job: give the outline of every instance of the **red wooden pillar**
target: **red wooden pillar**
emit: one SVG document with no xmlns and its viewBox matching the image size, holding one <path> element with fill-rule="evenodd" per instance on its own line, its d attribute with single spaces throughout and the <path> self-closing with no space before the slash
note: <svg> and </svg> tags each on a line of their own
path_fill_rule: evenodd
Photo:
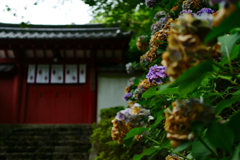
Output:
<svg viewBox="0 0 240 160">
<path fill-rule="evenodd" d="M 12 123 L 19 123 L 19 114 L 21 103 L 20 95 L 22 87 L 21 85 L 22 69 L 22 65 L 19 63 L 17 63 L 16 66 L 16 75 L 14 76 L 13 85 L 13 93 L 12 110 Z"/>
<path fill-rule="evenodd" d="M 20 111 L 20 117 L 19 122 L 21 123 L 25 123 L 26 105 L 27 88 L 27 68 L 28 70 L 27 66 L 23 66 L 22 69 L 22 75 L 21 80 L 22 78 L 22 84 L 21 82 L 22 86 L 21 98 Z"/>
</svg>

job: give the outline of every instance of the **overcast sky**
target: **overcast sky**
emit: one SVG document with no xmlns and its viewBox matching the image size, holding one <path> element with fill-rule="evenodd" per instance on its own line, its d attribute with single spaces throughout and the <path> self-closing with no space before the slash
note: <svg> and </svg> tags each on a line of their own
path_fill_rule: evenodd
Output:
<svg viewBox="0 0 240 160">
<path fill-rule="evenodd" d="M 13 23 L 30 22 L 30 24 L 73 24 L 71 23 L 80 24 L 84 24 L 89 23 L 89 21 L 93 18 L 89 15 L 91 14 L 90 7 L 80 0 L 65 0 L 63 5 L 62 1 L 64 0 L 39 0 L 37 5 L 33 5 L 37 0 L 0 0 L 0 22 L 3 23 Z M 12 10 L 8 11 L 7 11 L 8 6 Z M 13 15 L 16 14 L 16 16 Z"/>
</svg>

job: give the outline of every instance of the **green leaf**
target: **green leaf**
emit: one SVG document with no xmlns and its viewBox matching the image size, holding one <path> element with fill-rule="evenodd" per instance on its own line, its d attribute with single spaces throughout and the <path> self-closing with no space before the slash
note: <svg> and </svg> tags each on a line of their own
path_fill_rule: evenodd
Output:
<svg viewBox="0 0 240 160">
<path fill-rule="evenodd" d="M 202 81 L 205 77 L 207 74 L 207 72 L 209 72 L 213 70 L 212 64 L 213 63 L 209 61 L 205 61 L 196 66 L 190 68 L 183 73 L 174 83 L 175 84 L 179 84 L 179 91 L 180 95 L 184 95 L 183 96 L 190 92 L 194 90 L 200 85 Z"/>
<path fill-rule="evenodd" d="M 173 150 L 173 153 L 180 152 L 186 149 L 191 146 L 192 143 L 189 141 L 185 141 L 181 143 L 177 148 Z"/>
<path fill-rule="evenodd" d="M 193 142 L 192 147 L 192 156 L 197 160 L 206 160 L 208 155 L 209 155 L 212 153 L 197 139 Z"/>
<path fill-rule="evenodd" d="M 187 80 L 189 80 L 199 77 L 199 75 L 202 75 L 213 70 L 212 63 L 211 61 L 206 61 L 204 62 L 203 62 L 196 66 L 190 68 L 183 73 L 174 83 L 175 84 L 180 84 L 186 81 Z"/>
<path fill-rule="evenodd" d="M 230 154 L 232 151 L 234 139 L 234 134 L 232 130 L 224 124 L 219 124 L 219 122 L 215 121 L 213 122 L 212 122 L 206 133 L 206 137 L 213 147 L 219 148 L 223 150 L 228 151 Z"/>
<path fill-rule="evenodd" d="M 224 19 L 222 23 L 216 27 L 209 33 L 205 39 L 204 44 L 205 42 L 205 44 L 209 42 L 220 35 L 222 35 L 228 32 L 231 28 L 235 27 L 236 24 L 239 24 L 239 21 L 234 21 L 239 18 L 240 12 L 240 7 L 237 7 L 233 13 L 231 15 Z"/>
<path fill-rule="evenodd" d="M 204 75 L 200 75 L 198 78 L 194 78 L 190 80 L 189 78 L 188 83 L 186 82 L 179 85 L 179 90 L 178 88 L 180 95 L 184 95 L 183 96 L 195 90 L 201 83 L 204 78 L 205 78 L 206 74 L 202 74 Z"/>
<path fill-rule="evenodd" d="M 217 114 L 220 114 L 222 110 L 228 107 L 229 107 L 234 103 L 238 101 L 239 101 L 239 97 L 233 97 L 230 99 L 226 99 L 219 102 L 216 106 L 216 110 Z"/>
<path fill-rule="evenodd" d="M 232 95 L 237 96 L 235 95 L 240 95 L 240 90 L 237 91 L 233 93 L 229 93 Z"/>
<path fill-rule="evenodd" d="M 123 141 L 124 144 L 128 147 L 132 145 L 134 138 L 135 135 L 137 135 L 141 134 L 149 129 L 147 128 L 140 127 L 138 128 L 134 128 L 129 131 L 126 135 Z"/>
<path fill-rule="evenodd" d="M 239 128 L 240 120 L 240 111 L 237 112 L 237 113 L 230 118 L 229 122 L 227 122 L 227 126 L 233 130 L 235 136 L 235 140 L 238 140 L 240 137 L 240 126 Z"/>
<path fill-rule="evenodd" d="M 240 38 L 240 33 L 236 32 L 238 33 L 236 33 L 232 35 L 226 35 L 218 38 L 219 42 L 221 42 L 221 52 L 223 56 L 230 57 L 230 54 L 233 48 L 236 43 Z"/>
<path fill-rule="evenodd" d="M 133 158 L 133 160 L 139 160 L 144 156 L 153 154 L 154 152 L 158 150 L 158 148 L 156 148 L 153 146 L 149 147 L 151 148 L 144 149 L 144 151 L 139 155 L 135 154 Z"/>
<path fill-rule="evenodd" d="M 178 94 L 178 87 L 174 87 L 172 88 L 167 88 L 156 92 L 157 96 L 159 94 Z"/>
<path fill-rule="evenodd" d="M 158 125 L 164 118 L 165 120 L 165 117 L 162 117 L 163 112 L 164 114 L 164 109 L 162 110 L 158 113 L 157 118 L 153 125 L 154 126 Z"/>
<path fill-rule="evenodd" d="M 231 160 L 239 160 L 239 153 L 240 143 L 236 148 L 234 152 L 233 156 Z"/>
<path fill-rule="evenodd" d="M 155 95 L 156 93 L 157 86 L 152 86 L 154 87 L 149 88 L 147 91 L 142 94 L 142 98 L 149 98 Z"/>
<path fill-rule="evenodd" d="M 134 85 L 137 86 L 139 84 L 140 80 L 136 78 L 135 80 L 134 78 Z"/>
<path fill-rule="evenodd" d="M 237 58 L 240 53 L 240 44 L 235 46 L 234 46 L 232 51 L 230 55 L 230 60 L 232 60 L 236 58 Z M 223 57 L 221 61 L 222 64 L 224 64 L 228 63 L 228 61 L 227 57 Z"/>
</svg>

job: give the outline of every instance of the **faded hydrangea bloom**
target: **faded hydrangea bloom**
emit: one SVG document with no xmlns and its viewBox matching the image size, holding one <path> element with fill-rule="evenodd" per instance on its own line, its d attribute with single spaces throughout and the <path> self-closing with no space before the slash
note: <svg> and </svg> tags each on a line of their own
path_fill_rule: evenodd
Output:
<svg viewBox="0 0 240 160">
<path fill-rule="evenodd" d="M 126 93 L 123 98 L 126 102 L 130 97 L 132 97 L 132 94 L 130 93 Z"/>
<path fill-rule="evenodd" d="M 132 67 L 132 63 L 130 62 L 126 64 L 126 70 L 128 74 L 132 74 L 134 72 L 134 68 Z"/>
<path fill-rule="evenodd" d="M 145 3 L 148 8 L 153 8 L 156 4 L 156 0 L 145 0 Z"/>
<path fill-rule="evenodd" d="M 172 110 L 169 109 L 169 108 L 165 110 L 166 116 L 166 120 L 164 128 L 166 130 L 167 134 L 167 138 L 171 140 L 171 144 L 174 148 L 181 144 L 182 140 L 188 140 L 190 137 L 191 141 L 194 137 L 194 135 L 191 135 L 191 123 L 195 121 L 199 121 L 203 122 L 207 125 L 211 123 L 215 118 L 215 112 L 214 108 L 208 105 L 203 103 L 203 100 L 191 99 L 180 101 L 179 99 L 172 103 Z"/>
<path fill-rule="evenodd" d="M 141 106 L 137 103 L 134 103 L 131 108 L 127 108 L 124 110 L 120 110 L 122 111 L 118 112 L 115 118 L 117 119 L 115 120 L 121 121 L 125 123 L 129 123 L 130 121 L 130 124 L 135 125 L 139 123 L 139 125 L 142 118 L 146 118 L 150 116 L 150 110 L 142 108 L 139 107 Z"/>
<path fill-rule="evenodd" d="M 211 14 L 215 13 L 213 12 L 215 11 L 210 8 L 202 8 L 201 10 L 197 12 L 197 15 L 200 16 L 204 13 Z"/>
<path fill-rule="evenodd" d="M 163 66 L 157 66 L 156 64 L 152 67 L 151 67 L 147 75 L 146 76 L 147 80 L 148 78 L 149 83 L 152 83 L 154 81 L 158 84 L 162 83 L 162 79 L 166 79 L 167 77 L 166 73 L 165 72 L 166 68 Z"/>
<path fill-rule="evenodd" d="M 223 4 L 231 3 L 234 4 L 238 2 L 240 0 L 209 0 L 209 3 L 210 5 L 222 3 Z"/>
<path fill-rule="evenodd" d="M 133 86 L 134 84 L 134 80 L 137 78 L 133 77 L 129 79 L 128 82 L 128 86 Z"/>
<path fill-rule="evenodd" d="M 189 14 L 193 16 L 192 10 L 188 9 L 189 10 L 182 10 L 180 13 L 180 17 L 178 18 L 183 18 L 184 13 L 185 14 Z"/>
<path fill-rule="evenodd" d="M 139 88 L 136 88 L 133 93 L 133 98 L 139 100 L 141 100 L 142 93 L 137 89 Z"/>
<path fill-rule="evenodd" d="M 153 35 L 157 32 L 164 28 L 164 27 L 167 23 L 168 22 L 168 18 L 166 17 L 162 17 L 164 18 L 159 18 L 161 19 L 154 24 L 152 24 L 151 28 L 152 32 L 152 36 Z"/>
</svg>

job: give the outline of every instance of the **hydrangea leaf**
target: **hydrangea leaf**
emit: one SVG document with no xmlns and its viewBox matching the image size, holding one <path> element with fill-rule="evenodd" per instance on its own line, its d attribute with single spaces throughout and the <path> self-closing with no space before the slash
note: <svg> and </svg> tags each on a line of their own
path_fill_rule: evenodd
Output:
<svg viewBox="0 0 240 160">
<path fill-rule="evenodd" d="M 236 148 L 234 152 L 233 156 L 231 160 L 239 160 L 239 155 L 240 143 Z"/>
<path fill-rule="evenodd" d="M 230 99 L 226 99 L 219 102 L 216 106 L 216 110 L 217 114 L 220 114 L 222 110 L 228 107 L 229 107 L 234 103 L 238 101 L 239 101 L 239 97 L 233 97 Z"/>
<path fill-rule="evenodd" d="M 154 87 L 149 88 L 147 91 L 142 94 L 142 98 L 149 98 L 155 95 L 156 94 L 156 90 L 157 86 L 152 86 Z"/>
<path fill-rule="evenodd" d="M 191 146 L 192 143 L 189 141 L 185 141 L 180 144 L 182 145 L 179 145 L 175 150 L 174 148 L 173 153 L 180 152 L 186 149 Z"/>
<path fill-rule="evenodd" d="M 149 147 L 151 148 L 144 149 L 144 151 L 139 155 L 135 154 L 133 158 L 133 160 L 140 160 L 143 156 L 150 155 L 157 151 L 159 149 L 154 147 L 154 146 Z"/>
<path fill-rule="evenodd" d="M 239 24 L 239 21 L 236 20 L 239 19 L 240 11 L 240 7 L 238 6 L 234 12 L 224 20 L 223 21 L 220 25 L 214 28 L 213 29 L 207 36 L 205 39 L 204 44 L 205 42 L 205 44 L 209 42 L 215 38 L 220 35 L 222 35 L 228 32 L 228 31 L 236 26 L 236 24 Z"/>
<path fill-rule="evenodd" d="M 137 86 L 139 84 L 140 80 L 136 78 L 135 80 L 134 78 L 134 85 Z"/>
<path fill-rule="evenodd" d="M 238 111 L 237 114 L 236 114 L 231 117 L 229 122 L 227 122 L 227 126 L 233 130 L 235 137 L 235 138 L 237 141 L 240 137 L 240 126 L 239 128 L 240 120 L 240 111 Z"/>
<path fill-rule="evenodd" d="M 219 122 L 217 121 L 213 121 L 215 122 L 212 122 L 206 133 L 206 137 L 213 147 L 222 149 L 223 150 L 228 151 L 230 154 L 232 151 L 234 140 L 234 134 L 232 130 L 224 124 L 219 124 Z"/>
<path fill-rule="evenodd" d="M 230 60 L 232 60 L 236 58 L 237 58 L 240 53 L 240 44 L 235 46 L 234 46 L 230 55 Z M 228 63 L 228 61 L 227 57 L 223 57 L 221 61 L 222 64 L 224 64 Z"/>
<path fill-rule="evenodd" d="M 221 42 L 221 52 L 223 56 L 225 56 L 230 59 L 230 53 L 231 53 L 233 48 L 236 43 L 240 38 L 240 33 L 238 32 L 232 35 L 227 35 L 220 37 L 219 37 L 218 41 Z"/>
<path fill-rule="evenodd" d="M 240 95 L 240 90 L 237 91 L 233 93 L 229 93 L 232 95 L 237 96 L 235 95 Z"/>
<path fill-rule="evenodd" d="M 126 135 L 123 141 L 124 144 L 128 147 L 132 145 L 135 134 L 136 135 L 142 134 L 144 132 L 148 130 L 148 128 L 138 127 L 140 128 L 134 128 L 129 131 Z"/>
<path fill-rule="evenodd" d="M 211 153 L 200 141 L 196 139 L 193 143 L 192 146 L 192 152 L 191 152 L 193 157 L 197 160 L 207 160 L 207 155 L 208 157 Z"/>
<path fill-rule="evenodd" d="M 158 125 L 164 118 L 165 120 L 165 117 L 162 117 L 162 115 L 164 112 L 164 110 L 162 110 L 158 113 L 157 118 L 153 125 L 154 126 Z"/>
<path fill-rule="evenodd" d="M 157 91 L 156 94 L 178 94 L 179 92 L 178 91 L 178 87 L 174 87 L 172 88 L 167 88 L 163 90 Z"/>
<path fill-rule="evenodd" d="M 207 72 L 211 72 L 213 69 L 212 62 L 208 61 L 205 61 L 196 66 L 190 68 L 181 75 L 174 83 L 175 84 L 179 84 L 179 91 L 180 95 L 184 96 L 185 95 L 188 93 L 192 92 L 194 90 L 201 84 L 202 80 L 206 77 L 207 73 Z"/>
</svg>

